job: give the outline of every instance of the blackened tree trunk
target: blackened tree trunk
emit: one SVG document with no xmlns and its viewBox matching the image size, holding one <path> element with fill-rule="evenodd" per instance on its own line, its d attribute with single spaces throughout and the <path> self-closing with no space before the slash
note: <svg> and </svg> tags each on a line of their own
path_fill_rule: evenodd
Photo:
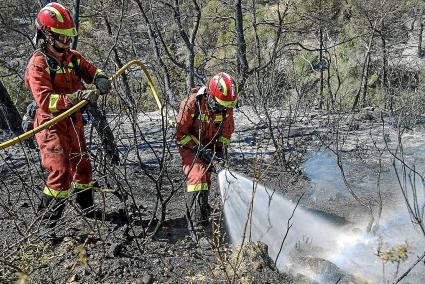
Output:
<svg viewBox="0 0 425 284">
<path fill-rule="evenodd" d="M 423 20 L 423 11 L 421 8 L 420 12 L 419 19 L 418 44 L 418 57 L 422 58 L 423 56 L 422 46 L 423 36 L 424 25 Z"/>
<path fill-rule="evenodd" d="M 12 101 L 6 89 L 1 81 L 0 82 L 0 104 L 4 106 L 5 109 L 4 114 L 4 121 L 0 125 L 1 126 L 2 125 L 6 126 L 6 130 L 11 130 L 15 135 L 19 135 L 23 133 L 23 131 L 21 125 L 22 119 L 15 105 Z M 2 116 L 0 116 L 0 121 L 2 118 Z"/>
<path fill-rule="evenodd" d="M 248 76 L 249 68 L 246 51 L 246 43 L 244 35 L 243 20 L 242 4 L 241 0 L 234 0 L 235 17 L 235 21 L 237 38 L 238 65 L 239 73 L 239 89 L 243 89 L 247 76 Z"/>
<path fill-rule="evenodd" d="M 79 28 L 79 12 L 80 0 L 74 0 L 73 5 L 72 15 L 77 31 Z M 72 49 L 76 49 L 77 48 L 78 40 L 78 35 L 73 38 L 73 39 L 71 47 Z"/>
<path fill-rule="evenodd" d="M 323 56 L 323 31 L 322 24 L 321 24 L 319 32 L 320 44 L 319 56 L 320 72 L 320 79 L 319 98 L 319 109 L 321 110 L 323 109 L 323 105 L 324 81 L 324 70 L 323 65 L 324 61 Z"/>
<path fill-rule="evenodd" d="M 324 66 L 323 49 L 324 44 L 323 27 L 324 24 L 323 19 L 324 13 L 322 0 L 320 0 L 319 5 L 320 17 L 320 21 L 319 26 L 320 24 L 319 33 L 320 48 L 319 53 L 320 78 L 319 97 L 319 109 L 322 110 L 324 101 L 323 103 L 324 97 L 323 99 L 324 93 L 324 71 L 323 64 Z"/>
</svg>

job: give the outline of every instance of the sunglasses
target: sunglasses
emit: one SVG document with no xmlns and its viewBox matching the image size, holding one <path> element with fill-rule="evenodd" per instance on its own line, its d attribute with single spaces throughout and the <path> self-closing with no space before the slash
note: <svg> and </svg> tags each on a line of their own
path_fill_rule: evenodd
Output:
<svg viewBox="0 0 425 284">
<path fill-rule="evenodd" d="M 63 44 L 70 44 L 70 43 L 72 39 L 72 37 L 64 35 L 58 34 L 54 34 L 53 37 L 55 40 Z"/>
</svg>

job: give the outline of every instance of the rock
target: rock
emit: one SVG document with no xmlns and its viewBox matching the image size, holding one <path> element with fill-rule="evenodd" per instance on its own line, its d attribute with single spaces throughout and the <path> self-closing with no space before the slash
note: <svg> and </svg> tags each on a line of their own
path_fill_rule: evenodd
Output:
<svg viewBox="0 0 425 284">
<path fill-rule="evenodd" d="M 308 256 L 300 256 L 295 259 L 291 260 L 295 262 L 291 265 L 290 272 L 294 275 L 296 275 L 297 283 L 314 283 L 314 281 L 318 281 L 317 283 L 325 284 L 338 283 L 357 283 L 355 277 L 344 271 L 334 264 L 324 259 L 318 257 Z"/>
<path fill-rule="evenodd" d="M 153 279 L 152 275 L 148 274 L 147 274 L 143 275 L 143 276 L 141 280 L 141 283 L 145 284 L 149 284 L 153 283 Z"/>
<path fill-rule="evenodd" d="M 273 260 L 269 257 L 268 252 L 268 246 L 260 241 L 255 242 L 248 242 L 240 246 L 235 247 L 233 250 L 230 262 L 235 266 L 233 267 L 239 267 L 239 271 L 238 271 L 241 275 L 248 274 L 258 271 L 262 271 L 263 269 L 268 268 L 274 270 L 275 268 Z"/>
<path fill-rule="evenodd" d="M 199 239 L 198 244 L 198 245 L 200 248 L 205 250 L 210 248 L 210 244 L 208 239 L 205 237 L 203 237 Z"/>
</svg>

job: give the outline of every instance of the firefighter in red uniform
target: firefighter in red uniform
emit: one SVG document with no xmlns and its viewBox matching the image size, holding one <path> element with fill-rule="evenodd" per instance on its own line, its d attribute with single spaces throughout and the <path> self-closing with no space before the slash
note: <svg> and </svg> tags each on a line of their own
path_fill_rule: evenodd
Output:
<svg viewBox="0 0 425 284">
<path fill-rule="evenodd" d="M 82 100 L 87 100 L 91 103 L 95 103 L 99 94 L 109 93 L 111 86 L 110 81 L 103 73 L 76 51 L 70 49 L 71 38 L 77 35 L 75 24 L 68 9 L 57 3 L 50 3 L 38 12 L 36 23 L 36 43 L 42 38 L 41 48 L 35 51 L 28 63 L 25 75 L 25 84 L 32 93 L 38 107 L 35 115 L 34 128 L 54 118 Z M 49 174 L 43 190 L 41 201 L 39 209 L 43 214 L 43 225 L 50 227 L 54 226 L 61 217 L 68 196 L 72 188 L 76 193 L 76 202 L 85 213 L 93 207 L 92 177 L 92 171 L 85 141 L 81 112 L 78 111 L 71 116 L 36 134 L 36 141 L 39 146 L 42 165 L 46 168 Z M 86 83 L 95 85 L 96 89 L 91 90 L 85 89 L 82 80 Z"/>
<path fill-rule="evenodd" d="M 182 159 L 182 164 L 183 170 L 187 177 L 187 189 L 186 202 L 188 225 L 189 230 L 192 236 L 195 240 L 199 240 L 199 234 L 202 230 L 203 225 L 207 224 L 210 211 L 208 200 L 209 189 L 211 185 L 211 172 L 215 163 L 223 161 L 227 152 L 227 147 L 230 143 L 231 136 L 234 130 L 233 108 L 236 104 L 238 92 L 236 82 L 231 76 L 223 72 L 212 77 L 208 82 L 206 86 L 193 90 L 193 94 L 187 99 L 181 102 L 179 112 L 177 118 L 177 124 L 176 139 Z"/>
</svg>

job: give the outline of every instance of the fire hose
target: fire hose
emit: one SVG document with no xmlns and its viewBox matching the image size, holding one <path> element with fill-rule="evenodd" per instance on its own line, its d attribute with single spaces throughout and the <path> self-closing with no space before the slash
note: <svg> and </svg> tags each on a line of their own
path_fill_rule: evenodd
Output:
<svg viewBox="0 0 425 284">
<path fill-rule="evenodd" d="M 87 100 L 83 100 L 69 109 L 57 116 L 43 124 L 14 138 L 0 144 L 0 150 L 7 148 L 15 144 L 33 136 L 37 133 L 47 128 L 68 117 L 89 103 Z M 175 126 L 176 122 L 169 118 L 168 117 L 162 105 L 157 92 L 155 86 L 147 69 L 141 61 L 137 60 L 132 60 L 127 63 L 116 72 L 113 76 L 108 79 L 111 81 L 113 81 L 118 77 L 127 69 L 132 65 L 138 65 L 142 70 L 146 78 L 157 105 L 163 117 L 171 126 Z"/>
</svg>

